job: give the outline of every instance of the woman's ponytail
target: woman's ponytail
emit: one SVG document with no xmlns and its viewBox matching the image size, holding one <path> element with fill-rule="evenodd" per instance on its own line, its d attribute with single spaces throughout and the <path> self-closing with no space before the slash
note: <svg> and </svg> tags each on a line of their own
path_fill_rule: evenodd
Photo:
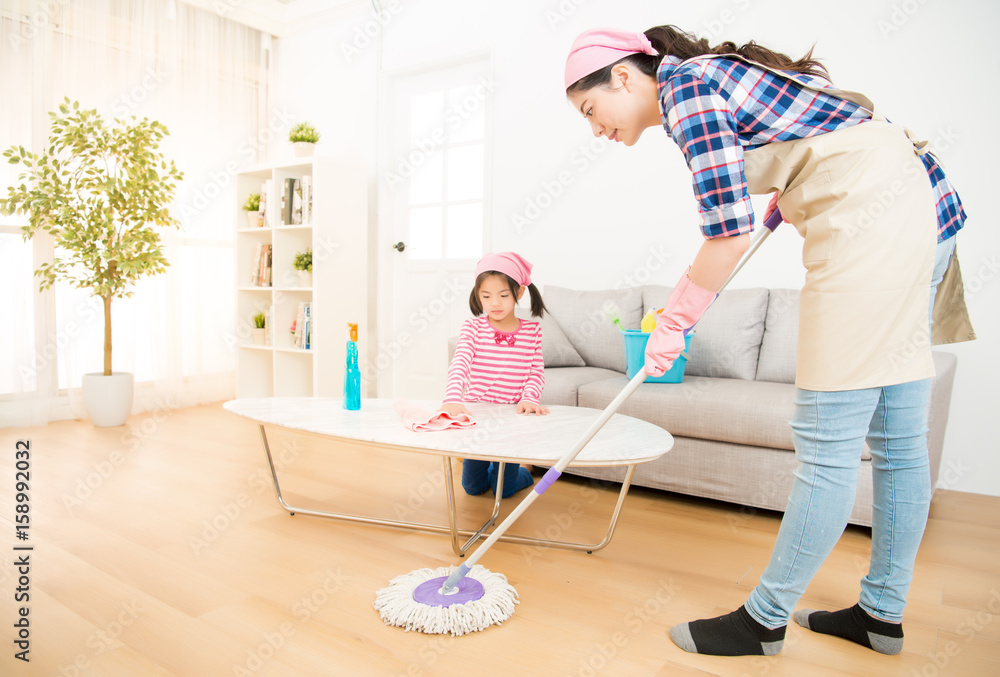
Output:
<svg viewBox="0 0 1000 677">
<path fill-rule="evenodd" d="M 706 38 L 699 38 L 674 26 L 668 25 L 654 27 L 643 32 L 660 55 L 673 55 L 684 60 L 699 56 L 735 54 L 778 70 L 784 70 L 829 79 L 829 75 L 825 67 L 818 61 L 812 58 L 812 48 L 801 58 L 796 60 L 784 54 L 771 50 L 752 41 L 740 46 L 730 41 L 725 41 L 712 48 Z"/>
</svg>

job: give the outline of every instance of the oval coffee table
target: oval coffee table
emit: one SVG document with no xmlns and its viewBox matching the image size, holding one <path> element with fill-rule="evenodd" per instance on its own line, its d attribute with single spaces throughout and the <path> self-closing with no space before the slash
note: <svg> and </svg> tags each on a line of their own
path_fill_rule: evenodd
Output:
<svg viewBox="0 0 1000 677">
<path fill-rule="evenodd" d="M 515 405 L 466 403 L 477 423 L 473 427 L 432 432 L 415 432 L 404 426 L 390 399 L 362 399 L 360 411 L 344 411 L 341 398 L 276 398 L 240 398 L 224 403 L 225 410 L 257 422 L 279 504 L 290 513 L 451 534 L 453 551 L 460 556 L 485 534 L 499 515 L 502 491 L 503 468 L 498 469 L 498 487 L 492 516 L 476 530 L 458 528 L 451 459 L 456 458 L 553 466 L 600 415 L 601 410 L 567 406 L 551 406 L 547 416 L 517 414 Z M 385 519 L 378 517 L 296 508 L 283 500 L 264 426 L 327 439 L 367 444 L 383 449 L 440 456 L 443 460 L 450 522 L 447 526 Z M 636 465 L 657 459 L 673 447 L 673 437 L 659 426 L 616 413 L 582 450 L 570 466 L 628 466 L 604 540 L 589 544 L 504 534 L 500 541 L 591 551 L 605 547 L 610 541 Z M 437 411 L 441 403 L 437 401 L 410 401 L 428 411 Z M 471 536 L 463 545 L 459 536 Z"/>
</svg>

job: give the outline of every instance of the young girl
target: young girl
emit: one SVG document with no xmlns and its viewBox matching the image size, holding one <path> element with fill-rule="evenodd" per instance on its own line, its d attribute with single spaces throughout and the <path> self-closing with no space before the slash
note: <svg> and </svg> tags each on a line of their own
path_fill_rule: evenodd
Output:
<svg viewBox="0 0 1000 677">
<path fill-rule="evenodd" d="M 461 329 L 455 353 L 449 368 L 446 392 L 442 409 L 452 414 L 471 414 L 462 402 L 488 402 L 517 405 L 517 413 L 546 415 L 549 410 L 538 403 L 544 384 L 540 323 L 520 320 L 513 314 L 516 304 L 527 288 L 530 292 L 532 317 L 541 317 L 545 308 L 539 292 L 530 280 L 531 264 L 514 252 L 488 253 L 477 264 L 475 286 L 470 296 L 470 308 L 474 317 L 465 321 Z M 496 463 L 465 459 L 463 463 L 462 485 L 469 495 L 478 495 L 497 486 Z M 505 467 L 503 486 L 504 499 L 532 485 L 532 476 L 526 468 L 507 463 Z"/>
</svg>

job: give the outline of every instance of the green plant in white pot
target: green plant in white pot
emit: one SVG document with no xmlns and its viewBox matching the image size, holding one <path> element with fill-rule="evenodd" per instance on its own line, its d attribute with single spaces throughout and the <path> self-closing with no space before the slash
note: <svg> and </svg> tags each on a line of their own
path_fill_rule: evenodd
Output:
<svg viewBox="0 0 1000 677">
<path fill-rule="evenodd" d="M 308 122 L 300 122 L 293 125 L 289 133 L 289 141 L 292 142 L 296 155 L 300 157 L 312 155 L 315 145 L 320 139 L 320 133 L 313 125 Z"/>
<path fill-rule="evenodd" d="M 262 227 L 263 223 L 263 215 L 260 211 L 260 201 L 261 197 L 259 193 L 251 192 L 241 208 L 246 212 L 248 221 L 248 226 L 252 228 Z"/>
<path fill-rule="evenodd" d="M 252 340 L 255 345 L 264 345 L 266 342 L 266 315 L 262 312 L 258 311 L 253 315 L 254 327 L 252 331 Z"/>
<path fill-rule="evenodd" d="M 304 251 L 297 253 L 293 261 L 293 267 L 297 272 L 300 287 L 312 287 L 312 255 L 311 248 L 308 248 Z"/>
<path fill-rule="evenodd" d="M 29 223 L 21 228 L 26 240 L 42 230 L 53 237 L 55 250 L 52 262 L 42 263 L 35 272 L 43 291 L 61 280 L 102 299 L 104 310 L 104 367 L 102 372 L 83 375 L 84 400 L 90 419 L 97 427 L 123 425 L 131 409 L 133 377 L 130 373 L 112 372 L 112 335 L 111 306 L 114 299 L 132 296 L 131 286 L 141 277 L 163 273 L 168 265 L 162 250 L 158 228 L 179 227 L 179 223 L 167 210 L 183 174 L 157 150 L 168 130 L 162 123 L 132 117 L 130 122 L 117 119 L 110 125 L 94 110 L 83 109 L 67 98 L 57 112 L 49 112 L 52 123 L 47 146 L 41 153 L 32 153 L 17 145 L 2 152 L 10 164 L 22 164 L 26 170 L 18 176 L 22 184 L 10 187 L 6 198 L 0 200 L 0 211 L 27 215 Z"/>
</svg>

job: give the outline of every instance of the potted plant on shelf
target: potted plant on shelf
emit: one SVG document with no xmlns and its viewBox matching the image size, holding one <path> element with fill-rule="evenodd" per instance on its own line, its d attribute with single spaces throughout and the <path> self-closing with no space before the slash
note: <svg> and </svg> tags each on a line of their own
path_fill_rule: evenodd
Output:
<svg viewBox="0 0 1000 677">
<path fill-rule="evenodd" d="M 305 251 L 297 253 L 293 262 L 293 267 L 297 272 L 299 279 L 299 287 L 312 287 L 312 255 L 311 248 L 307 248 Z"/>
<path fill-rule="evenodd" d="M 300 122 L 293 125 L 289 134 L 289 139 L 292 143 L 297 157 L 303 157 L 312 155 L 314 150 L 315 144 L 320 140 L 320 134 L 313 125 L 308 122 Z"/>
<path fill-rule="evenodd" d="M 260 211 L 260 194 L 255 192 L 250 193 L 242 207 L 247 214 L 248 226 L 251 228 L 263 227 L 263 215 Z"/>
<path fill-rule="evenodd" d="M 252 331 L 252 340 L 255 345 L 264 345 L 266 337 L 266 318 L 264 312 L 256 312 L 253 317 L 255 327 Z"/>
<path fill-rule="evenodd" d="M 157 148 L 169 131 L 163 124 L 146 119 L 116 120 L 110 125 L 94 110 L 87 110 L 66 98 L 58 112 L 49 112 L 52 121 L 47 148 L 34 154 L 17 145 L 2 152 L 11 164 L 23 164 L 27 170 L 19 175 L 22 184 L 10 187 L 6 199 L 0 199 L 0 211 L 27 215 L 29 223 L 21 228 L 25 240 L 42 231 L 52 236 L 55 251 L 51 262 L 42 263 L 35 272 L 43 291 L 61 280 L 102 299 L 104 310 L 104 370 L 83 376 L 83 396 L 88 415 L 96 427 L 123 425 L 132 407 L 133 374 L 112 371 L 112 338 L 111 305 L 114 299 L 132 296 L 131 285 L 143 276 L 163 273 L 169 264 L 163 255 L 158 228 L 179 227 L 180 223 L 169 215 L 168 206 L 183 175 Z"/>
</svg>

